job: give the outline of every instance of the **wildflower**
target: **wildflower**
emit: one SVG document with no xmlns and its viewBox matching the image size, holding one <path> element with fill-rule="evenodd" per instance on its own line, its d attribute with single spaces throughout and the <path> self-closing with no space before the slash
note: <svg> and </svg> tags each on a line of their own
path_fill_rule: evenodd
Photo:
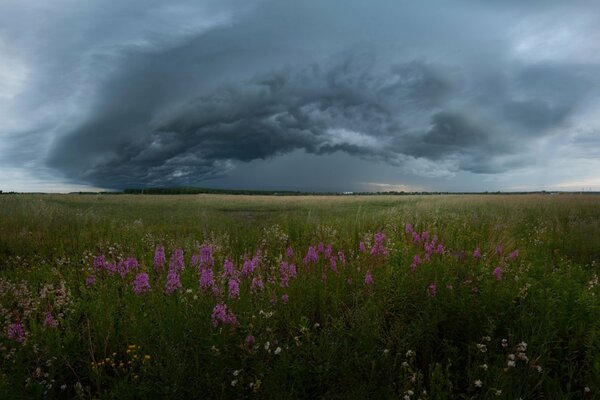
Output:
<svg viewBox="0 0 600 400">
<path fill-rule="evenodd" d="M 44 320 L 44 326 L 50 328 L 55 328 L 58 326 L 58 322 L 53 316 L 51 312 L 46 312 Z"/>
<path fill-rule="evenodd" d="M 167 294 L 171 294 L 181 287 L 181 285 L 180 278 L 178 273 L 174 271 L 170 271 L 167 276 L 167 281 L 165 287 L 165 293 Z"/>
<path fill-rule="evenodd" d="M 217 327 L 219 324 L 232 325 L 237 324 L 237 319 L 234 313 L 228 310 L 226 304 L 220 303 L 214 307 L 211 317 L 213 326 Z"/>
<path fill-rule="evenodd" d="M 248 335 L 245 340 L 246 345 L 251 349 L 253 348 L 256 341 L 255 337 L 252 335 Z"/>
<path fill-rule="evenodd" d="M 307 264 L 314 263 L 318 262 L 318 254 L 316 248 L 313 246 L 309 246 L 306 256 L 304 258 L 304 264 Z"/>
<path fill-rule="evenodd" d="M 346 259 L 343 251 L 338 251 L 338 259 L 341 263 L 344 266 L 346 263 Z"/>
<path fill-rule="evenodd" d="M 359 252 L 363 253 L 366 252 L 366 247 L 364 242 L 362 241 L 360 241 L 359 246 Z"/>
<path fill-rule="evenodd" d="M 438 244 L 436 251 L 437 254 L 441 254 L 444 253 L 444 246 L 442 244 Z"/>
<path fill-rule="evenodd" d="M 415 356 L 415 352 L 411 350 L 408 350 L 405 355 L 407 358 L 411 358 L 411 357 Z"/>
<path fill-rule="evenodd" d="M 288 294 L 284 294 L 283 296 L 282 294 L 281 301 L 285 304 L 287 304 L 289 302 L 289 298 Z"/>
<path fill-rule="evenodd" d="M 437 286 L 435 282 L 433 282 L 428 286 L 427 293 L 429 297 L 435 297 L 437 292 Z"/>
<path fill-rule="evenodd" d="M 415 273 L 417 268 L 422 262 L 422 261 L 419 254 L 417 254 L 413 257 L 413 261 L 411 264 L 410 268 L 411 272 Z"/>
<path fill-rule="evenodd" d="M 19 343 L 23 343 L 25 340 L 25 331 L 23 323 L 19 321 L 20 322 L 13 323 L 8 325 L 7 330 L 7 334 L 8 338 L 15 341 Z"/>
<path fill-rule="evenodd" d="M 502 347 L 506 349 L 508 346 L 508 340 L 506 339 L 502 339 L 501 342 Z"/>
<path fill-rule="evenodd" d="M 228 259 L 224 260 L 223 271 L 222 277 L 225 279 L 228 278 L 234 278 L 236 275 L 236 273 L 234 265 L 232 261 Z"/>
<path fill-rule="evenodd" d="M 348 277 L 346 281 L 346 282 L 350 287 L 353 283 L 353 281 L 351 277 Z"/>
<path fill-rule="evenodd" d="M 386 247 L 387 237 L 383 232 L 376 232 L 374 236 L 374 244 L 371 250 L 371 255 L 378 256 L 386 256 L 390 253 Z"/>
<path fill-rule="evenodd" d="M 251 259 L 247 258 L 245 258 L 242 268 L 242 275 L 245 277 L 247 277 L 252 274 L 253 271 L 255 266 Z"/>
<path fill-rule="evenodd" d="M 412 224 L 408 223 L 406 223 L 405 227 L 405 231 L 407 234 L 411 234 L 413 232 L 413 228 Z"/>
<path fill-rule="evenodd" d="M 485 364 L 480 365 L 479 367 L 485 371 L 489 370 L 488 369 L 488 365 L 484 363 Z"/>
<path fill-rule="evenodd" d="M 330 258 L 333 252 L 332 246 L 330 245 L 328 245 L 325 249 L 324 253 L 324 257 L 326 258 Z"/>
<path fill-rule="evenodd" d="M 269 351 L 270 347 L 270 343 L 271 342 L 267 341 L 264 346 L 264 350 L 267 351 Z"/>
<path fill-rule="evenodd" d="M 473 258 L 477 258 L 478 259 L 482 257 L 481 252 L 479 247 L 478 247 L 474 250 L 473 254 Z"/>
<path fill-rule="evenodd" d="M 334 272 L 338 271 L 337 270 L 337 263 L 335 258 L 333 257 L 331 257 L 330 260 L 330 269 Z"/>
<path fill-rule="evenodd" d="M 277 347 L 274 352 L 275 356 L 276 355 L 280 354 L 282 350 L 281 347 Z"/>
<path fill-rule="evenodd" d="M 239 380 L 235 379 L 231 381 L 231 386 L 234 387 L 235 387 L 238 381 Z"/>
<path fill-rule="evenodd" d="M 367 286 L 371 286 L 374 282 L 374 280 L 370 270 L 366 273 L 364 280 L 364 284 Z"/>
<path fill-rule="evenodd" d="M 136 294 L 141 294 L 150 290 L 151 288 L 149 282 L 149 278 L 148 274 L 144 273 L 140 273 L 136 275 L 136 276 L 133 283 L 133 289 Z"/>
<path fill-rule="evenodd" d="M 486 352 L 487 350 L 487 346 L 483 344 L 477 344 L 477 349 L 481 352 Z"/>
<path fill-rule="evenodd" d="M 293 249 L 290 245 L 287 249 L 286 254 L 288 258 L 293 258 L 294 252 L 293 253 Z"/>
<path fill-rule="evenodd" d="M 95 285 L 96 283 L 96 277 L 93 275 L 89 275 L 86 279 L 85 284 L 86 282 L 86 286 L 90 287 Z"/>
<path fill-rule="evenodd" d="M 482 387 L 482 381 L 480 380 L 476 380 L 474 383 L 475 387 L 480 388 Z"/>
<path fill-rule="evenodd" d="M 587 386 L 585 387 L 584 388 L 584 392 L 586 393 L 590 393 L 591 391 L 591 389 Z"/>
<path fill-rule="evenodd" d="M 215 284 L 214 279 L 213 272 L 212 268 L 202 267 L 200 271 L 200 274 L 199 285 L 201 289 L 206 290 L 212 288 L 214 288 Z"/>
<path fill-rule="evenodd" d="M 323 242 L 320 242 L 318 245 L 318 253 L 320 253 L 320 254 L 324 252 L 324 246 Z"/>
<path fill-rule="evenodd" d="M 264 289 L 264 285 L 262 280 L 261 277 L 258 276 L 253 278 L 251 286 L 251 290 L 254 292 L 258 291 L 262 291 Z"/>
<path fill-rule="evenodd" d="M 67 385 L 65 384 L 64 384 L 60 386 L 60 389 L 63 391 L 67 389 Z"/>
<path fill-rule="evenodd" d="M 503 271 L 502 267 L 499 266 L 494 269 L 493 274 L 496 280 L 496 281 L 500 281 L 502 279 Z"/>
<path fill-rule="evenodd" d="M 228 287 L 229 297 L 232 298 L 239 298 L 240 294 L 240 290 L 239 281 L 236 279 L 230 279 L 228 283 Z"/>
<path fill-rule="evenodd" d="M 497 396 L 500 396 L 502 394 L 502 390 L 495 390 L 494 394 Z"/>
<path fill-rule="evenodd" d="M 232 376 L 238 376 L 241 371 L 242 370 L 234 370 L 232 374 L 234 375 Z"/>
<path fill-rule="evenodd" d="M 163 246 L 157 246 L 155 250 L 154 261 L 154 268 L 157 272 L 163 268 L 165 264 L 166 260 L 165 255 L 165 250 Z"/>
<path fill-rule="evenodd" d="M 178 273 L 181 272 L 184 268 L 184 256 L 183 249 L 179 248 L 178 248 L 174 250 L 169 262 L 169 269 L 170 271 L 174 271 Z"/>
<path fill-rule="evenodd" d="M 94 271 L 97 273 L 103 269 L 105 268 L 106 262 L 104 254 L 99 256 L 95 256 L 93 259 L 93 263 Z"/>
<path fill-rule="evenodd" d="M 503 249 L 502 245 L 497 245 L 495 251 L 496 255 L 498 255 L 498 256 L 502 254 L 503 253 Z"/>
<path fill-rule="evenodd" d="M 540 373 L 544 370 L 543 369 L 541 366 L 537 365 L 538 366 L 535 366 L 536 371 L 539 373 Z"/>
<path fill-rule="evenodd" d="M 517 258 L 519 255 L 519 249 L 515 250 L 510 253 L 509 252 L 508 258 L 509 260 L 513 260 Z"/>
</svg>

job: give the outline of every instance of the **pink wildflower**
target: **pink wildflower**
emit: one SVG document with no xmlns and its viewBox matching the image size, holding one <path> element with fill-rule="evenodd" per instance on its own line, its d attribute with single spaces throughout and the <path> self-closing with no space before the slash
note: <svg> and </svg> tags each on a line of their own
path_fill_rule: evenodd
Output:
<svg viewBox="0 0 600 400">
<path fill-rule="evenodd" d="M 497 245 L 495 251 L 496 255 L 501 255 L 503 253 L 503 249 L 502 245 Z"/>
<path fill-rule="evenodd" d="M 367 286 L 371 286 L 374 282 L 374 280 L 370 270 L 369 270 L 365 276 L 364 280 L 364 284 Z"/>
<path fill-rule="evenodd" d="M 433 282 L 428 286 L 427 293 L 429 297 L 435 297 L 437 292 L 437 286 L 435 282 Z"/>
<path fill-rule="evenodd" d="M 494 269 L 493 274 L 494 275 L 496 280 L 499 281 L 502 279 L 503 269 L 499 266 Z"/>
<path fill-rule="evenodd" d="M 374 244 L 371 250 L 371 255 L 380 256 L 387 256 L 389 252 L 387 248 L 386 249 L 387 237 L 383 232 L 376 232 L 374 236 Z"/>
<path fill-rule="evenodd" d="M 167 281 L 165 287 L 165 293 L 167 294 L 171 294 L 181 287 L 181 285 L 180 278 L 178 273 L 174 271 L 170 271 L 167 276 Z"/>
<path fill-rule="evenodd" d="M 254 346 L 256 342 L 256 340 L 254 336 L 252 335 L 248 335 L 245 340 L 245 342 L 248 348 L 252 349 Z"/>
<path fill-rule="evenodd" d="M 237 319 L 234 313 L 228 310 L 226 304 L 220 303 L 214 307 L 211 317 L 213 326 L 216 327 L 220 324 L 229 325 L 233 325 L 237 324 Z"/>
<path fill-rule="evenodd" d="M 224 261 L 223 269 L 223 273 L 222 276 L 224 279 L 236 277 L 236 273 L 234 265 L 232 261 L 228 259 Z"/>
<path fill-rule="evenodd" d="M 444 246 L 442 244 L 438 244 L 436 251 L 437 254 L 443 254 L 444 252 Z"/>
<path fill-rule="evenodd" d="M 147 273 L 140 273 L 138 274 L 137 274 L 133 282 L 133 289 L 136 294 L 139 295 L 148 291 L 151 289 L 149 282 L 149 277 Z"/>
<path fill-rule="evenodd" d="M 50 328 L 55 328 L 58 326 L 58 322 L 53 316 L 51 312 L 46 312 L 44 320 L 44 326 Z"/>
<path fill-rule="evenodd" d="M 405 232 L 408 234 L 412 234 L 413 230 L 413 228 L 412 224 L 408 223 L 406 223 L 405 228 Z"/>
<path fill-rule="evenodd" d="M 213 273 L 213 270 L 210 268 L 202 268 L 200 272 L 200 276 L 199 283 L 201 289 L 205 290 L 212 289 L 215 285 Z"/>
<path fill-rule="evenodd" d="M 318 261 L 318 254 L 316 248 L 313 246 L 309 246 L 306 256 L 304 258 L 304 264 L 317 263 Z"/>
<path fill-rule="evenodd" d="M 230 279 L 228 283 L 228 287 L 229 297 L 232 298 L 239 298 L 240 296 L 240 290 L 239 281 L 236 279 Z"/>
<path fill-rule="evenodd" d="M 287 304 L 289 300 L 289 298 L 288 294 L 284 294 L 283 296 L 282 294 L 281 301 L 285 304 Z"/>
<path fill-rule="evenodd" d="M 337 270 L 337 263 L 335 258 L 333 257 L 331 257 L 330 260 L 330 269 L 334 272 L 338 271 Z"/>
<path fill-rule="evenodd" d="M 95 285 L 96 283 L 96 277 L 94 275 L 90 275 L 86 277 L 86 282 L 85 280 L 86 286 L 90 287 Z"/>
<path fill-rule="evenodd" d="M 288 258 L 293 258 L 294 254 L 293 249 L 290 245 L 287 249 L 286 254 Z"/>
<path fill-rule="evenodd" d="M 23 323 L 19 321 L 20 322 L 13 323 L 8 325 L 7 330 L 7 334 L 8 338 L 15 341 L 19 343 L 23 343 L 25 340 L 25 331 Z"/>
<path fill-rule="evenodd" d="M 519 255 L 519 249 L 515 250 L 510 253 L 509 252 L 508 258 L 509 260 L 513 260 L 517 258 Z"/>
<path fill-rule="evenodd" d="M 184 254 L 183 249 L 179 248 L 178 248 L 174 250 L 169 262 L 169 270 L 172 271 L 179 273 L 180 272 L 184 269 Z"/>
<path fill-rule="evenodd" d="M 473 254 L 473 258 L 474 258 L 478 259 L 482 257 L 481 252 L 479 247 L 478 247 L 474 250 Z"/>
<path fill-rule="evenodd" d="M 95 256 L 93 259 L 93 264 L 94 270 L 97 274 L 100 270 L 104 269 L 106 262 L 104 255 L 99 255 L 101 256 Z"/>
<path fill-rule="evenodd" d="M 164 246 L 157 246 L 155 250 L 154 261 L 154 268 L 157 272 L 161 270 L 164 266 L 166 262 L 165 251 Z"/>
<path fill-rule="evenodd" d="M 417 268 L 422 262 L 422 261 L 419 254 L 417 254 L 413 257 L 413 261 L 411 264 L 410 268 L 411 272 L 415 273 Z"/>
<path fill-rule="evenodd" d="M 200 266 L 204 268 L 212 268 L 214 265 L 214 260 L 211 246 L 207 244 L 203 244 L 201 247 L 200 252 Z"/>
<path fill-rule="evenodd" d="M 251 289 L 253 292 L 262 291 L 264 288 L 264 284 L 262 280 L 259 276 L 255 276 L 252 281 L 251 285 Z"/>
<path fill-rule="evenodd" d="M 252 259 L 245 258 L 242 269 L 242 275 L 245 277 L 247 277 L 251 275 L 255 268 L 255 265 Z"/>
<path fill-rule="evenodd" d="M 362 241 L 360 241 L 359 246 L 359 252 L 363 253 L 366 252 L 366 247 L 364 242 Z"/>
</svg>

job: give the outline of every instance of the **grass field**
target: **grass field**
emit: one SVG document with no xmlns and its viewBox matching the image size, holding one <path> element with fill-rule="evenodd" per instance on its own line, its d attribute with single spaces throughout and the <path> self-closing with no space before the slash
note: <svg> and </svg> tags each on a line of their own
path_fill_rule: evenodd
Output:
<svg viewBox="0 0 600 400">
<path fill-rule="evenodd" d="M 0 398 L 275 398 L 526 399 L 563 399 L 600 398 L 600 197 L 579 195 L 386 196 L 278 197 L 209 195 L 169 196 L 99 195 L 1 195 L 0 200 L 0 357 Z"/>
</svg>

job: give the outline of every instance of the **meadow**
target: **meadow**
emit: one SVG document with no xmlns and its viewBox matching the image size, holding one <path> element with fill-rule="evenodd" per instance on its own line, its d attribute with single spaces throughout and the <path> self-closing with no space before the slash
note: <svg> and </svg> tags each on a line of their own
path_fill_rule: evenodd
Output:
<svg viewBox="0 0 600 400">
<path fill-rule="evenodd" d="M 0 399 L 37 398 L 121 399 L 130 398 L 211 399 L 247 398 L 274 399 L 318 398 L 333 399 L 600 399 L 600 195 L 524 195 L 354 196 L 98 195 L 0 195 Z"/>
</svg>

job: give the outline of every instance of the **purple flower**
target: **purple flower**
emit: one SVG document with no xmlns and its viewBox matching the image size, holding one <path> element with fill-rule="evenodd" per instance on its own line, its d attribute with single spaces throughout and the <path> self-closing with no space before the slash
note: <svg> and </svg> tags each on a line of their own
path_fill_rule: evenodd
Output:
<svg viewBox="0 0 600 400">
<path fill-rule="evenodd" d="M 113 263 L 106 263 L 104 267 L 105 271 L 111 276 L 119 270 L 119 268 L 117 264 Z"/>
<path fill-rule="evenodd" d="M 223 279 L 231 278 L 235 278 L 237 274 L 236 273 L 234 265 L 232 261 L 228 259 L 227 258 L 224 262 L 223 269 L 224 270 L 222 275 Z"/>
<path fill-rule="evenodd" d="M 211 246 L 207 244 L 203 244 L 200 250 L 200 261 L 201 267 L 208 268 L 212 268 L 214 265 L 214 260 Z"/>
<path fill-rule="evenodd" d="M 251 290 L 254 292 L 258 291 L 262 291 L 264 289 L 264 285 L 262 280 L 261 277 L 257 276 L 253 278 L 251 285 Z"/>
<path fill-rule="evenodd" d="M 370 270 L 366 273 L 364 280 L 364 284 L 367 286 L 371 286 L 374 282 L 374 280 Z"/>
<path fill-rule="evenodd" d="M 289 300 L 289 298 L 288 294 L 283 294 L 281 298 L 281 301 L 285 304 L 287 304 Z"/>
<path fill-rule="evenodd" d="M 289 258 L 293 258 L 294 252 L 293 253 L 293 249 L 290 245 L 287 249 L 287 257 Z"/>
<path fill-rule="evenodd" d="M 499 281 L 502 279 L 503 271 L 503 269 L 499 266 L 494 269 L 493 274 L 494 275 L 496 280 Z"/>
<path fill-rule="evenodd" d="M 519 255 L 519 250 L 517 249 L 508 254 L 508 258 L 509 260 L 513 260 L 517 258 Z"/>
<path fill-rule="evenodd" d="M 444 246 L 442 244 L 438 244 L 436 251 L 437 254 L 443 254 L 444 252 Z"/>
<path fill-rule="evenodd" d="M 179 248 L 178 248 L 173 251 L 169 263 L 169 271 L 172 271 L 177 273 L 181 272 L 184 268 L 184 254 L 183 249 Z"/>
<path fill-rule="evenodd" d="M 86 277 L 86 282 L 85 280 L 86 286 L 90 287 L 95 285 L 96 283 L 96 276 L 94 275 L 90 275 Z"/>
<path fill-rule="evenodd" d="M 247 258 L 244 261 L 242 269 L 242 274 L 244 277 L 248 277 L 249 276 L 253 273 L 255 266 L 252 260 L 251 260 Z"/>
<path fill-rule="evenodd" d="M 229 297 L 232 298 L 239 298 L 240 296 L 240 290 L 239 281 L 236 279 L 230 279 L 228 283 L 228 289 Z"/>
<path fill-rule="evenodd" d="M 364 241 L 360 241 L 359 246 L 359 252 L 362 253 L 366 252 L 366 247 Z"/>
<path fill-rule="evenodd" d="M 280 274 L 281 286 L 283 287 L 287 287 L 290 279 L 295 278 L 297 274 L 295 264 L 289 264 L 288 262 L 284 261 L 280 264 L 279 272 Z"/>
<path fill-rule="evenodd" d="M 133 289 L 136 294 L 139 295 L 148 291 L 151 289 L 149 282 L 149 277 L 147 273 L 138 273 L 135 278 L 133 282 Z"/>
<path fill-rule="evenodd" d="M 58 326 L 58 322 L 53 316 L 51 312 L 46 312 L 44 320 L 44 326 L 50 328 L 55 328 Z"/>
<path fill-rule="evenodd" d="M 406 223 L 405 227 L 405 231 L 407 234 L 411 234 L 413 232 L 413 228 L 412 224 L 408 223 Z"/>
<path fill-rule="evenodd" d="M 387 240 L 387 236 L 382 232 L 376 232 L 374 236 L 374 244 L 371 250 L 371 255 L 380 256 L 387 256 L 388 254 L 388 250 L 386 247 Z"/>
<path fill-rule="evenodd" d="M 206 290 L 214 288 L 215 286 L 213 271 L 211 268 L 202 268 L 200 272 L 199 285 L 201 289 Z"/>
<path fill-rule="evenodd" d="M 181 285 L 180 278 L 178 273 L 174 271 L 169 271 L 169 272 L 167 276 L 167 281 L 165 287 L 165 293 L 167 294 L 171 294 L 181 287 Z"/>
<path fill-rule="evenodd" d="M 254 336 L 252 335 L 248 335 L 245 340 L 245 342 L 248 348 L 252 349 L 254 346 L 256 342 L 256 340 Z"/>
<path fill-rule="evenodd" d="M 333 272 L 337 272 L 337 263 L 335 258 L 333 257 L 331 257 L 330 260 L 330 268 Z"/>
<path fill-rule="evenodd" d="M 325 248 L 324 255 L 325 258 L 330 258 L 333 251 L 332 247 L 333 246 L 329 245 Z"/>
<path fill-rule="evenodd" d="M 338 251 L 338 258 L 342 265 L 343 266 L 345 266 L 346 262 L 346 259 L 344 254 L 343 251 Z"/>
<path fill-rule="evenodd" d="M 479 247 L 478 247 L 474 250 L 473 254 L 473 258 L 477 258 L 478 259 L 482 257 L 481 252 Z"/>
<path fill-rule="evenodd" d="M 496 255 L 500 256 L 503 252 L 503 248 L 502 245 L 497 245 L 495 251 Z"/>
<path fill-rule="evenodd" d="M 99 256 L 95 256 L 93 260 L 93 266 L 96 273 L 101 270 L 104 269 L 106 262 L 104 254 Z"/>
<path fill-rule="evenodd" d="M 130 272 L 138 268 L 139 265 L 137 259 L 133 257 L 130 257 L 125 260 L 121 261 L 117 264 L 117 267 L 118 271 L 122 278 L 123 278 Z"/>
<path fill-rule="evenodd" d="M 304 258 L 304 264 L 314 263 L 318 262 L 318 254 L 316 248 L 313 246 L 309 246 L 306 256 Z"/>
<path fill-rule="evenodd" d="M 428 286 L 427 293 L 429 297 L 435 297 L 437 292 L 437 286 L 435 282 L 433 282 Z"/>
<path fill-rule="evenodd" d="M 318 245 L 318 253 L 323 253 L 324 251 L 324 246 L 323 242 L 320 242 Z"/>
<path fill-rule="evenodd" d="M 7 330 L 7 334 L 8 338 L 15 341 L 19 343 L 23 343 L 25 340 L 25 331 L 23 323 L 19 321 L 20 322 L 13 323 L 8 325 Z"/>
<path fill-rule="evenodd" d="M 154 257 L 154 268 L 156 272 L 160 271 L 164 267 L 166 262 L 164 245 L 163 247 L 162 245 L 156 247 Z"/>
<path fill-rule="evenodd" d="M 233 325 L 237 324 L 237 319 L 234 313 L 228 310 L 226 304 L 220 303 L 214 307 L 211 317 L 212 323 L 215 328 L 220 324 L 229 325 Z"/>
<path fill-rule="evenodd" d="M 430 235 L 428 231 L 423 231 L 421 235 L 421 239 L 424 241 L 428 241 Z"/>
<path fill-rule="evenodd" d="M 415 273 L 417 268 L 421 263 L 422 265 L 422 261 L 419 254 L 416 254 L 414 257 L 410 267 L 411 272 Z"/>
</svg>

